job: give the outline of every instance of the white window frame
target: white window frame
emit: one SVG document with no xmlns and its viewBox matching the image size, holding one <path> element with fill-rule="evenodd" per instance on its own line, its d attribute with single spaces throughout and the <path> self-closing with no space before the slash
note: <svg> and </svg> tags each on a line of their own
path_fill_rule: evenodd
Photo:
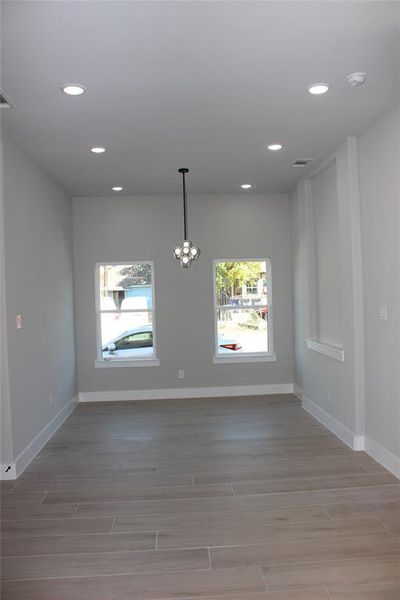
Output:
<svg viewBox="0 0 400 600">
<path fill-rule="evenodd" d="M 272 274 L 271 265 L 271 260 L 267 258 L 225 258 L 213 259 L 213 269 L 212 273 L 213 279 L 213 292 L 214 300 L 213 304 L 214 316 L 214 351 L 213 364 L 236 363 L 274 362 L 278 359 L 274 351 L 273 336 Z M 268 303 L 268 352 L 248 352 L 225 354 L 218 353 L 218 309 L 216 283 L 216 267 L 219 262 L 265 262 L 267 267 L 266 279 L 266 283 Z M 234 308 L 225 310 L 236 310 Z"/>
<path fill-rule="evenodd" d="M 155 303 L 154 274 L 154 262 L 149 260 L 132 260 L 130 261 L 105 261 L 97 262 L 95 266 L 95 298 L 96 320 L 96 353 L 95 368 L 101 368 L 159 366 L 159 360 L 156 353 L 156 326 Z M 135 312 L 152 312 L 153 340 L 153 355 L 141 358 L 125 358 L 117 357 L 103 358 L 102 353 L 101 328 L 101 314 L 106 313 L 114 313 L 117 312 L 126 312 L 130 313 Z M 100 289 L 100 281 L 99 272 L 101 266 L 132 265 L 138 264 L 149 264 L 151 268 L 152 309 L 126 309 L 117 311 L 113 310 L 101 310 Z"/>
</svg>

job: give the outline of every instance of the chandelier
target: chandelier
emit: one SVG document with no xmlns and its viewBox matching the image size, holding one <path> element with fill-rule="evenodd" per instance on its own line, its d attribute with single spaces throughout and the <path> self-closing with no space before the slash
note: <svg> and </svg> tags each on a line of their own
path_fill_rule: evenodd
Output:
<svg viewBox="0 0 400 600">
<path fill-rule="evenodd" d="M 192 242 L 187 239 L 187 204 L 186 187 L 185 176 L 190 170 L 186 168 L 181 168 L 177 171 L 182 174 L 183 192 L 183 209 L 184 231 L 184 239 L 181 245 L 175 247 L 173 253 L 175 258 L 180 261 L 181 266 L 184 268 L 189 268 L 192 262 L 196 260 L 200 254 L 200 249 L 192 244 Z"/>
</svg>

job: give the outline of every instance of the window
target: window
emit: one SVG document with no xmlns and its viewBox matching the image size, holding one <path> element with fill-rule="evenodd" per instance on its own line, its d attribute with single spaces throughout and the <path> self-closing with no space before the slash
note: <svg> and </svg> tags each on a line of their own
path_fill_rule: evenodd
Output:
<svg viewBox="0 0 400 600">
<path fill-rule="evenodd" d="M 215 334 L 216 346 L 214 362 L 248 362 L 260 360 L 276 360 L 272 352 L 272 321 L 271 298 L 271 270 L 269 260 L 214 260 L 215 319 Z"/>
<path fill-rule="evenodd" d="M 120 263 L 98 264 L 96 270 L 97 304 L 97 320 L 98 342 L 97 366 L 110 366 L 110 363 L 125 362 L 129 366 L 136 361 L 140 364 L 159 364 L 155 357 L 154 304 L 153 281 L 153 265 L 149 262 L 138 262 L 134 263 Z"/>
</svg>

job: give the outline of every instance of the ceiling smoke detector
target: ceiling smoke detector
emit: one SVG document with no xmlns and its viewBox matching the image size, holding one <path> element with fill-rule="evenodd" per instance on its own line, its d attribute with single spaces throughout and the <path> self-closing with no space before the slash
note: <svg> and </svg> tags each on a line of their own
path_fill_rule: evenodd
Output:
<svg viewBox="0 0 400 600">
<path fill-rule="evenodd" d="M 350 86 L 354 87 L 364 85 L 366 81 L 366 73 L 362 72 L 355 72 L 350 74 L 346 77 L 346 79 Z"/>
</svg>

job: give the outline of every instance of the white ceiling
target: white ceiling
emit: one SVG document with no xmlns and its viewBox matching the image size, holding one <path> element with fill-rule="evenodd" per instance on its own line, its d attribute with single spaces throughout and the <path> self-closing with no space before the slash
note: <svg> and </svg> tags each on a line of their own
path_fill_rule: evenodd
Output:
<svg viewBox="0 0 400 600">
<path fill-rule="evenodd" d="M 16 107 L 2 110 L 6 128 L 21 147 L 73 195 L 109 195 L 113 185 L 122 185 L 126 194 L 179 193 L 181 181 L 176 172 L 180 166 L 190 167 L 189 191 L 193 193 L 215 193 L 239 191 L 241 182 L 252 182 L 256 192 L 291 190 L 300 171 L 290 166 L 296 158 L 322 159 L 346 136 L 357 133 L 399 101 L 399 2 L 371 1 L 318 2 L 186 1 L 10 1 L 2 3 L 2 88 Z M 87 86 L 87 93 L 80 97 L 67 97 L 58 90 L 62 83 L 79 82 Z M 313 97 L 304 90 L 308 84 L 321 81 L 331 82 L 332 90 L 324 97 Z M 351 88 L 345 80 L 347 73 L 366 70 L 369 79 L 365 87 Z M 266 150 L 266 144 L 282 140 L 286 149 L 275 154 Z M 110 149 L 99 157 L 87 151 L 93 145 L 105 145 Z"/>
</svg>

